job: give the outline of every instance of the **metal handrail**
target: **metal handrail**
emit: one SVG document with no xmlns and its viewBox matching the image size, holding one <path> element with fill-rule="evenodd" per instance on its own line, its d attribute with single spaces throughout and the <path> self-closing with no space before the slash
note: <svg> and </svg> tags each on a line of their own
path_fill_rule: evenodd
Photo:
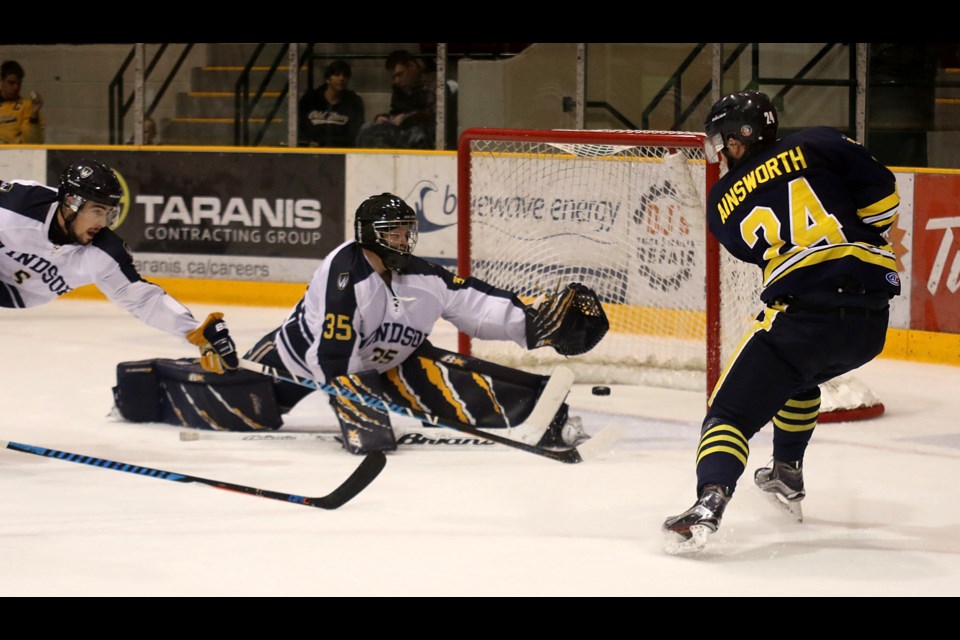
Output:
<svg viewBox="0 0 960 640">
<path fill-rule="evenodd" d="M 168 74 L 157 91 L 153 100 L 145 112 L 145 117 L 151 116 L 182 67 L 193 47 L 195 43 L 187 43 Z M 144 77 L 149 76 L 149 69 Z"/>
<path fill-rule="evenodd" d="M 125 99 L 123 76 L 135 58 L 136 46 L 134 46 L 121 65 L 108 87 L 108 122 L 110 144 L 122 144 L 124 139 L 123 123 L 125 117 L 133 106 L 135 99 L 135 92 L 131 92 L 130 96 Z M 163 81 L 152 102 L 144 111 L 144 117 L 150 117 L 157 107 L 176 76 L 193 47 L 194 43 L 186 43 L 179 56 L 167 76 Z M 160 61 L 167 48 L 169 43 L 162 43 L 154 54 L 144 72 L 143 81 L 147 80 Z"/>
<path fill-rule="evenodd" d="M 676 117 L 671 130 L 678 130 L 679 128 L 702 103 L 710 93 L 711 88 L 711 84 L 707 83 L 697 94 L 691 101 L 689 105 Z M 748 46 L 746 43 L 742 43 L 733 51 L 721 65 L 721 74 L 729 69 Z"/>
<path fill-rule="evenodd" d="M 123 76 L 125 72 L 134 59 L 135 55 L 135 46 L 127 56 L 112 80 L 108 86 L 108 127 L 110 138 L 110 144 L 118 144 L 117 137 L 122 141 L 122 123 L 125 113 L 122 108 L 123 102 Z"/>
<path fill-rule="evenodd" d="M 827 43 L 792 77 L 764 77 L 759 75 L 759 43 L 753 43 L 754 52 L 752 58 L 752 77 L 751 86 L 755 87 L 763 84 L 784 86 L 772 97 L 776 101 L 780 101 L 788 92 L 799 86 L 824 86 L 849 87 L 848 124 L 848 134 L 855 137 L 856 127 L 856 111 L 855 107 L 857 82 L 856 73 L 856 48 L 849 43 Z M 838 45 L 850 47 L 850 54 L 849 75 L 848 79 L 808 79 L 804 77 Z"/>
<path fill-rule="evenodd" d="M 642 125 L 644 129 L 650 129 L 649 119 L 652 112 L 671 89 L 675 89 L 675 97 L 674 101 L 675 113 L 675 123 L 679 119 L 682 96 L 680 91 L 682 74 L 690 67 L 695 59 L 703 50 L 707 45 L 707 43 L 698 43 L 651 101 L 650 105 L 642 112 Z"/>
<path fill-rule="evenodd" d="M 742 43 L 723 61 L 721 75 L 729 69 L 739 58 L 747 48 L 751 47 L 751 58 L 752 70 L 750 82 L 746 88 L 755 88 L 763 84 L 779 84 L 784 86 L 773 98 L 780 101 L 790 90 L 798 86 L 843 86 L 850 87 L 851 101 L 855 100 L 856 77 L 852 71 L 849 79 L 806 79 L 805 77 L 836 45 L 849 43 L 828 43 L 823 47 L 792 77 L 762 77 L 759 72 L 759 43 Z M 674 108 L 675 118 L 670 130 L 678 130 L 683 124 L 700 106 L 710 93 L 711 83 L 707 83 L 690 102 L 685 109 L 681 109 L 681 77 L 705 45 L 699 43 L 671 76 L 644 111 L 642 124 L 644 129 L 650 128 L 649 117 L 669 92 L 674 89 Z M 855 117 L 855 110 L 850 108 L 852 123 Z"/>
<path fill-rule="evenodd" d="M 841 86 L 829 84 L 830 81 L 817 82 L 813 81 L 798 82 L 810 71 L 838 44 L 836 43 L 828 43 L 815 54 L 808 63 L 798 71 L 793 79 L 760 78 L 759 73 L 759 52 L 755 42 L 754 46 L 757 50 L 754 62 L 754 70 L 753 75 L 757 80 L 758 83 L 769 84 L 778 84 L 782 83 L 786 85 L 774 96 L 774 99 L 781 99 L 791 90 L 795 87 L 801 84 L 822 84 L 822 86 Z M 852 75 L 850 80 L 844 81 L 835 81 L 840 83 L 849 85 L 851 82 L 855 82 L 855 75 Z M 847 47 L 850 43 L 842 43 Z"/>
<path fill-rule="evenodd" d="M 259 43 L 244 68 L 235 85 L 235 146 L 245 146 L 249 140 L 249 121 L 252 107 L 249 94 L 250 90 L 250 74 L 256 62 L 267 43 Z"/>
<path fill-rule="evenodd" d="M 586 101 L 586 107 L 591 108 L 601 108 L 607 112 L 621 123 L 625 129 L 635 130 L 638 129 L 627 117 L 614 107 L 605 101 Z"/>
<path fill-rule="evenodd" d="M 289 93 L 289 80 L 284 84 L 259 129 L 251 137 L 250 122 L 253 111 L 263 97 L 270 82 L 286 57 L 291 46 L 296 46 L 292 43 L 284 43 L 280 48 L 275 58 L 269 67 L 254 96 L 250 98 L 250 74 L 267 43 L 259 43 L 237 81 L 235 91 L 235 143 L 239 146 L 249 146 L 253 137 L 252 147 L 260 145 L 268 129 Z M 312 42 L 298 57 L 297 68 L 301 68 L 308 56 L 313 54 Z M 290 146 L 296 146 L 297 141 L 290 141 Z"/>
</svg>

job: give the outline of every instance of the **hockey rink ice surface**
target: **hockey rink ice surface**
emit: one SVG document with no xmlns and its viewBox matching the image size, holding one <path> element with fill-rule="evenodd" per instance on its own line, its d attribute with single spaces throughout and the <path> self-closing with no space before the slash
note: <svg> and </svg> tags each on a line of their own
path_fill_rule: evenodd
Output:
<svg viewBox="0 0 960 640">
<path fill-rule="evenodd" d="M 2 448 L 0 458 L 0 596 L 747 596 L 960 596 L 960 513 L 957 509 L 957 470 L 960 466 L 960 367 L 878 360 L 856 372 L 885 402 L 887 414 L 871 422 L 819 425 L 806 457 L 805 521 L 798 524 L 769 504 L 752 484 L 753 470 L 770 459 L 770 426 L 753 439 L 750 464 L 718 530 L 702 554 L 678 558 L 664 554 L 660 523 L 694 503 L 694 456 L 705 399 L 698 393 L 614 386 L 610 397 L 591 396 L 589 385 L 576 385 L 568 401 L 591 433 L 614 421 L 625 426 L 625 437 L 606 457 L 572 466 L 501 446 L 409 448 L 390 454 L 385 470 L 364 492 L 338 510 L 329 511 L 30 455 Z M 339 485 L 361 460 L 328 441 L 258 442 L 223 440 L 180 441 L 178 426 L 125 423 L 109 416 L 117 362 L 150 358 L 194 356 L 193 346 L 148 327 L 108 302 L 61 300 L 37 309 L 0 312 L 4 360 L 1 439 L 201 477 L 307 496 L 325 495 Z M 241 352 L 283 319 L 286 309 L 193 305 L 197 318 L 222 309 Z M 335 430 L 335 420 L 322 394 L 313 394 L 288 417 L 284 429 Z M 435 343 L 452 349 L 455 335 L 446 327 L 434 334 Z"/>
</svg>

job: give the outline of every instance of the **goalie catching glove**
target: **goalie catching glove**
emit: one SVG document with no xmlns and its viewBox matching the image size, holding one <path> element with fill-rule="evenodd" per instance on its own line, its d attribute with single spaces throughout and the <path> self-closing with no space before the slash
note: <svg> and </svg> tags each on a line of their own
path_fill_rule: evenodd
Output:
<svg viewBox="0 0 960 640">
<path fill-rule="evenodd" d="M 195 329 L 186 334 L 187 340 L 198 347 L 201 353 L 200 363 L 204 370 L 220 374 L 226 371 L 236 371 L 239 367 L 239 359 L 234 342 L 230 336 L 222 313 L 210 313 L 205 321 Z"/>
<path fill-rule="evenodd" d="M 572 283 L 562 290 L 551 295 L 538 306 L 526 308 L 526 333 L 528 350 L 551 345 L 560 355 L 571 356 L 583 354 L 595 347 L 604 336 L 609 328 L 609 323 L 596 293 L 580 283 Z"/>
</svg>

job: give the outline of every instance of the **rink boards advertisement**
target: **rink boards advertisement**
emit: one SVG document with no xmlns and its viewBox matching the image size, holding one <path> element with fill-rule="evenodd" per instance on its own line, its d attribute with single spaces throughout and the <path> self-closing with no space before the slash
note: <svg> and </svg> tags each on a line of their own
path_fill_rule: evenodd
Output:
<svg viewBox="0 0 960 640">
<path fill-rule="evenodd" d="M 960 175 L 924 174 L 915 175 L 914 239 L 913 244 L 915 252 L 912 268 L 914 284 L 910 289 L 912 315 L 910 328 L 937 332 L 960 333 L 960 214 Z"/>
<path fill-rule="evenodd" d="M 596 177 L 591 183 L 556 178 L 570 173 L 571 165 L 583 160 L 540 158 L 535 173 L 523 170 L 528 158 L 482 156 L 472 159 L 471 208 L 472 274 L 489 281 L 499 277 L 514 278 L 521 272 L 532 290 L 519 292 L 534 296 L 536 287 L 553 287 L 558 276 L 574 277 L 594 289 L 610 303 L 662 308 L 682 307 L 691 310 L 704 311 L 705 256 L 703 250 L 703 210 L 688 211 L 682 208 L 672 172 L 654 171 L 651 163 L 612 159 L 592 162 L 595 166 L 583 169 Z M 703 184 L 703 167 L 688 178 Z M 496 284 L 509 287 L 507 280 Z"/>
<path fill-rule="evenodd" d="M 307 281 L 321 258 L 344 240 L 344 157 L 340 155 L 299 155 L 270 153 L 145 152 L 98 152 L 95 158 L 115 168 L 124 190 L 121 214 L 115 230 L 128 243 L 142 276 L 261 281 Z M 55 186 L 64 167 L 90 156 L 89 152 L 52 150 L 48 152 L 47 183 Z"/>
<path fill-rule="evenodd" d="M 456 159 L 453 154 L 244 152 L 220 150 L 160 151 L 98 147 L 94 149 L 0 149 L 0 171 L 5 179 L 28 179 L 56 186 L 62 167 L 75 160 L 93 157 L 118 167 L 126 187 L 123 219 L 117 231 L 128 242 L 144 277 L 301 284 L 307 282 L 321 257 L 352 235 L 353 212 L 366 196 L 387 191 L 401 195 L 417 212 L 422 225 L 418 253 L 453 268 L 456 260 Z M 901 198 L 900 219 L 889 235 L 901 269 L 904 295 L 893 300 L 890 327 L 931 332 L 960 333 L 960 171 L 916 169 L 895 172 Z M 569 206 L 580 196 L 552 191 L 541 193 L 516 193 L 514 200 L 478 193 L 480 212 L 487 218 L 528 213 L 531 225 L 540 217 L 578 210 L 584 223 L 611 230 L 637 220 L 636 212 L 606 197 L 607 205 Z M 664 244 L 653 230 L 630 257 L 635 269 L 644 268 L 649 278 L 636 278 L 626 288 L 618 284 L 608 293 L 633 298 L 638 286 L 655 291 L 642 294 L 650 305 L 657 299 L 656 289 L 666 286 L 687 287 L 698 281 L 703 267 L 678 244 Z M 652 214 L 669 210 L 669 198 L 650 194 L 645 221 L 654 221 Z M 583 245 L 574 242 L 569 249 L 584 254 Z M 518 262 L 531 261 L 518 252 Z"/>
<path fill-rule="evenodd" d="M 353 216 L 358 206 L 369 196 L 385 192 L 392 193 L 404 199 L 417 213 L 419 224 L 419 235 L 416 254 L 452 269 L 456 269 L 457 247 L 457 196 L 456 157 L 452 155 L 379 154 L 348 154 L 346 160 L 347 178 L 345 189 L 348 234 L 352 237 Z"/>
</svg>

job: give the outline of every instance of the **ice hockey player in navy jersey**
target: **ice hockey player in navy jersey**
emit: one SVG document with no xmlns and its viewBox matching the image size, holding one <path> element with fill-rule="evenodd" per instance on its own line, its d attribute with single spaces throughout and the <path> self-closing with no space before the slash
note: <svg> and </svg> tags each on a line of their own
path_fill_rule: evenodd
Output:
<svg viewBox="0 0 960 640">
<path fill-rule="evenodd" d="M 755 264 L 762 282 L 761 302 L 765 305 L 712 392 L 696 455 L 696 504 L 662 523 L 668 551 L 680 553 L 703 549 L 708 536 L 719 528 L 723 513 L 747 465 L 750 439 L 768 422 L 774 422 L 772 462 L 754 472 L 755 484 L 800 517 L 799 502 L 804 498 L 803 457 L 819 418 L 820 384 L 867 363 L 881 352 L 886 337 L 890 299 L 901 292 L 895 255 L 884 234 L 897 219 L 899 199 L 894 175 L 862 146 L 830 127 L 812 127 L 778 140 L 778 113 L 767 96 L 757 91 L 729 94 L 713 105 L 704 124 L 709 148 L 728 169 L 709 192 L 706 214 L 709 229 L 729 253 L 744 262 Z"/>
</svg>

